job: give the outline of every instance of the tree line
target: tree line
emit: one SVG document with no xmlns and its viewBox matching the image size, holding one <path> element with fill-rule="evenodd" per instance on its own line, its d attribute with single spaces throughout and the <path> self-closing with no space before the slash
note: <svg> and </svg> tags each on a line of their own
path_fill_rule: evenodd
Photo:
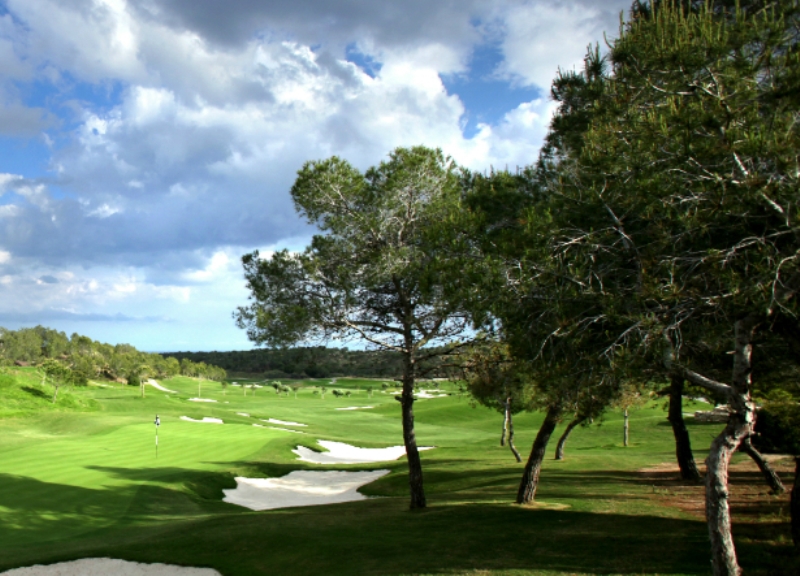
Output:
<svg viewBox="0 0 800 576">
<path fill-rule="evenodd" d="M 257 344 L 286 346 L 312 338 L 353 338 L 401 356 L 403 390 L 400 401 L 412 508 L 427 506 L 414 428 L 413 386 L 430 357 L 463 372 L 475 390 L 510 415 L 521 408 L 540 408 L 546 415 L 527 460 L 516 498 L 521 505 L 534 499 L 547 443 L 560 422 L 581 423 L 652 382 L 668 395 L 678 463 L 686 481 L 700 479 L 680 407 L 688 386 L 699 390 L 729 410 L 728 424 L 710 445 L 706 466 L 706 510 L 714 574 L 732 576 L 740 573 L 731 531 L 727 470 L 732 454 L 739 449 L 755 459 L 768 477 L 773 476 L 757 448 L 757 401 L 766 408 L 773 441 L 791 454 L 800 454 L 798 404 L 800 252 L 799 204 L 800 176 L 800 6 L 797 1 L 738 0 L 636 2 L 605 54 L 590 46 L 582 71 L 560 71 L 550 91 L 558 106 L 539 156 L 521 172 L 472 173 L 438 150 L 421 147 L 395 149 L 385 161 L 363 173 L 339 157 L 305 163 L 290 191 L 298 212 L 321 231 L 301 254 L 280 250 L 267 259 L 254 252 L 242 258 L 251 301 L 235 313 L 238 323 Z M 800 489 L 796 472 L 792 500 L 793 537 L 800 546 Z"/>
<path fill-rule="evenodd" d="M 274 379 L 289 378 L 297 379 L 339 377 L 347 376 L 360 377 L 393 378 L 401 373 L 401 356 L 391 351 L 361 350 L 350 350 L 343 348 L 329 348 L 321 346 L 287 348 L 259 349 L 244 351 L 170 352 L 162 355 L 181 360 L 185 358 L 195 362 L 203 362 L 221 367 L 231 373 L 252 374 Z"/>
<path fill-rule="evenodd" d="M 143 382 L 150 378 L 170 378 L 177 375 L 183 375 L 219 381 L 226 379 L 226 372 L 223 368 L 203 362 L 194 362 L 187 358 L 180 359 L 159 354 L 142 352 L 128 344 L 112 345 L 95 341 L 88 337 L 74 333 L 68 337 L 66 333 L 41 326 L 16 330 L 0 329 L 0 362 L 6 365 L 36 366 L 55 387 L 54 402 L 60 385 L 86 385 L 90 379 L 103 379 L 140 386 L 144 395 Z"/>
</svg>

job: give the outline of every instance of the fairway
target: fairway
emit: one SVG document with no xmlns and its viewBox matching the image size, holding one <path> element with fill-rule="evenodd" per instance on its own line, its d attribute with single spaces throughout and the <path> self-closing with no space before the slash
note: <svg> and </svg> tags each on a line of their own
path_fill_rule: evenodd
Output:
<svg viewBox="0 0 800 576">
<path fill-rule="evenodd" d="M 499 447 L 500 415 L 472 404 L 445 381 L 438 385 L 451 395 L 419 400 L 415 405 L 418 443 L 435 448 L 421 453 L 430 508 L 409 513 L 406 458 L 379 463 L 320 465 L 298 460 L 292 450 L 299 445 L 320 452 L 318 440 L 342 442 L 368 449 L 402 445 L 399 404 L 394 400 L 394 386 L 381 390 L 382 380 L 303 381 L 299 392 L 279 395 L 270 387 L 253 389 L 177 377 L 160 383 L 178 393 L 167 393 L 148 386 L 142 399 L 138 387 L 89 385 L 63 393 L 63 408 L 20 410 L 0 421 L 0 569 L 89 557 L 103 557 L 217 568 L 223 575 L 292 574 L 709 574 L 704 517 L 688 504 L 701 497 L 702 488 L 679 483 L 666 465 L 673 462 L 674 444 L 662 405 L 651 405 L 632 414 L 630 448 L 622 448 L 621 415 L 610 412 L 602 424 L 575 430 L 568 443 L 566 460 L 555 462 L 550 445 L 535 506 L 521 507 L 512 504 L 521 471 L 508 449 Z M 295 470 L 382 470 L 391 472 L 359 490 L 372 498 L 358 502 L 257 512 L 222 501 L 223 490 L 236 487 L 235 477 L 280 478 Z M 734 504 L 735 533 L 747 573 L 767 573 L 791 553 L 785 497 L 772 497 L 744 462 L 733 486 L 757 497 L 759 509 L 739 515 Z M 516 417 L 517 445 L 526 454 L 543 416 L 535 413 Z M 721 425 L 690 423 L 699 461 Z M 222 419 L 223 425 L 184 421 L 180 417 Z M 20 386 L 32 386 L 24 369 L 16 374 Z M 161 417 L 156 455 L 154 415 Z M 332 388 L 350 392 L 350 396 L 334 397 Z M 199 396 L 212 402 L 190 402 Z"/>
</svg>

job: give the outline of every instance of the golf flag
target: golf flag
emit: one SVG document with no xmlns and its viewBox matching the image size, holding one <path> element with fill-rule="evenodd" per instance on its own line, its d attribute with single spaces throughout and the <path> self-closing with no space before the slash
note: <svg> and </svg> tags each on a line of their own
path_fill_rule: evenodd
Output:
<svg viewBox="0 0 800 576">
<path fill-rule="evenodd" d="M 156 458 L 158 455 L 158 428 L 160 425 L 160 419 L 158 415 L 156 415 L 154 423 L 155 425 L 155 440 L 156 454 Z"/>
</svg>

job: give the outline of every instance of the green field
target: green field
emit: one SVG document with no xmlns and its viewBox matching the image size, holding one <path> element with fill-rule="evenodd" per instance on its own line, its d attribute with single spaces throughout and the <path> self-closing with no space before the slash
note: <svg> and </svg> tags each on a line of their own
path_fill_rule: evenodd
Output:
<svg viewBox="0 0 800 576">
<path fill-rule="evenodd" d="M 567 459 L 561 462 L 546 460 L 535 507 L 512 505 L 522 468 L 499 444 L 501 416 L 455 395 L 415 403 L 418 444 L 437 447 L 422 454 L 429 509 L 409 512 L 405 461 L 335 467 L 350 470 L 390 469 L 392 473 L 360 490 L 376 499 L 343 504 L 256 512 L 222 502 L 222 489 L 235 487 L 234 476 L 277 477 L 299 469 L 331 469 L 297 461 L 291 450 L 299 444 L 318 449 L 316 439 L 341 441 L 368 448 L 402 444 L 399 403 L 381 389 L 382 380 L 303 381 L 297 395 L 277 395 L 272 388 L 251 389 L 203 382 L 201 395 L 217 403 L 190 402 L 198 393 L 198 380 L 179 377 L 160 383 L 178 394 L 165 393 L 148 386 L 143 399 L 137 387 L 96 384 L 59 393 L 58 403 L 51 404 L 52 388 L 40 384 L 33 373 L 20 370 L 15 382 L 0 384 L 0 569 L 88 557 L 112 557 L 130 560 L 213 567 L 226 576 L 270 574 L 710 574 L 706 529 L 702 514 L 702 487 L 680 483 L 670 468 L 675 445 L 661 404 L 632 413 L 630 447 L 622 448 L 621 415 L 610 412 L 601 424 L 575 430 L 567 446 Z M 738 458 L 733 475 L 734 532 L 741 561 L 748 574 L 778 574 L 792 565 L 787 496 L 771 497 L 752 466 Z M 525 455 L 541 420 L 540 414 L 523 414 L 516 418 L 517 444 Z M 690 424 L 699 462 L 720 425 Z M 267 418 L 307 423 L 305 436 L 252 425 Z M 225 425 L 199 424 L 180 420 L 180 416 L 222 418 Z M 156 457 L 153 418 L 160 414 L 159 451 Z M 370 405 L 370 410 L 338 411 L 334 408 Z M 350 397 L 334 398 L 333 388 L 352 393 Z M 455 391 L 449 383 L 440 383 L 440 388 Z M 323 400 L 320 385 L 329 388 Z M 370 399 L 365 387 L 375 388 Z"/>
</svg>

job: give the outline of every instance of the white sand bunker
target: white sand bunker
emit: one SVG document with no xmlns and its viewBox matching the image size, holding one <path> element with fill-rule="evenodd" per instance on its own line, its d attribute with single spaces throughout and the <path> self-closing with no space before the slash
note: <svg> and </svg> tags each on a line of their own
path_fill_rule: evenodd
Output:
<svg viewBox="0 0 800 576">
<path fill-rule="evenodd" d="M 205 417 L 200 420 L 194 419 L 190 417 L 186 416 L 181 416 L 180 419 L 186 421 L 204 423 L 208 423 L 223 424 L 223 420 L 217 418 L 209 417 Z"/>
<path fill-rule="evenodd" d="M 269 429 L 281 431 L 294 433 L 299 434 L 305 434 L 305 432 L 300 431 L 291 429 L 276 427 L 269 427 Z"/>
<path fill-rule="evenodd" d="M 414 395 L 417 396 L 415 397 L 424 399 L 437 398 L 446 397 L 449 395 L 445 393 L 435 393 L 429 390 L 422 390 Z"/>
<path fill-rule="evenodd" d="M 277 419 L 270 418 L 264 421 L 270 423 L 288 426 L 293 426 L 306 427 L 306 424 L 290 421 L 284 421 Z"/>
<path fill-rule="evenodd" d="M 237 412 L 236 414 L 240 416 L 246 417 L 250 417 L 250 415 L 249 413 Z"/>
<path fill-rule="evenodd" d="M 375 406 L 355 406 L 353 407 L 336 408 L 336 410 L 342 411 L 349 410 L 371 409 L 375 408 L 373 407 Z"/>
<path fill-rule="evenodd" d="M 14 569 L 0 573 L 5 576 L 106 576 L 110 575 L 119 576 L 221 576 L 218 571 L 208 568 L 185 567 L 158 563 L 152 564 L 146 564 L 107 558 L 91 558 L 49 565 L 37 565 Z"/>
<path fill-rule="evenodd" d="M 187 400 L 194 402 L 205 402 L 216 403 L 217 401 L 218 400 L 203 398 L 190 398 Z"/>
<path fill-rule="evenodd" d="M 157 383 L 158 382 L 152 379 L 148 379 L 147 384 L 154 387 L 155 388 L 162 391 L 172 393 L 177 393 L 177 392 L 166 388 Z"/>
<path fill-rule="evenodd" d="M 396 460 L 406 454 L 405 446 L 395 446 L 384 448 L 362 448 L 339 442 L 319 440 L 318 444 L 325 448 L 327 452 L 316 452 L 303 446 L 298 446 L 293 452 L 298 455 L 298 460 L 318 464 L 355 464 L 381 462 Z M 420 451 L 432 449 L 434 447 L 418 447 Z"/>
<path fill-rule="evenodd" d="M 280 478 L 268 478 L 264 479 L 237 477 L 237 488 L 222 490 L 225 494 L 223 501 L 256 510 L 262 510 L 291 507 L 320 505 L 363 500 L 367 497 L 357 492 L 358 488 L 388 474 L 390 470 L 378 470 L 361 472 L 333 471 L 294 471 Z"/>
</svg>

